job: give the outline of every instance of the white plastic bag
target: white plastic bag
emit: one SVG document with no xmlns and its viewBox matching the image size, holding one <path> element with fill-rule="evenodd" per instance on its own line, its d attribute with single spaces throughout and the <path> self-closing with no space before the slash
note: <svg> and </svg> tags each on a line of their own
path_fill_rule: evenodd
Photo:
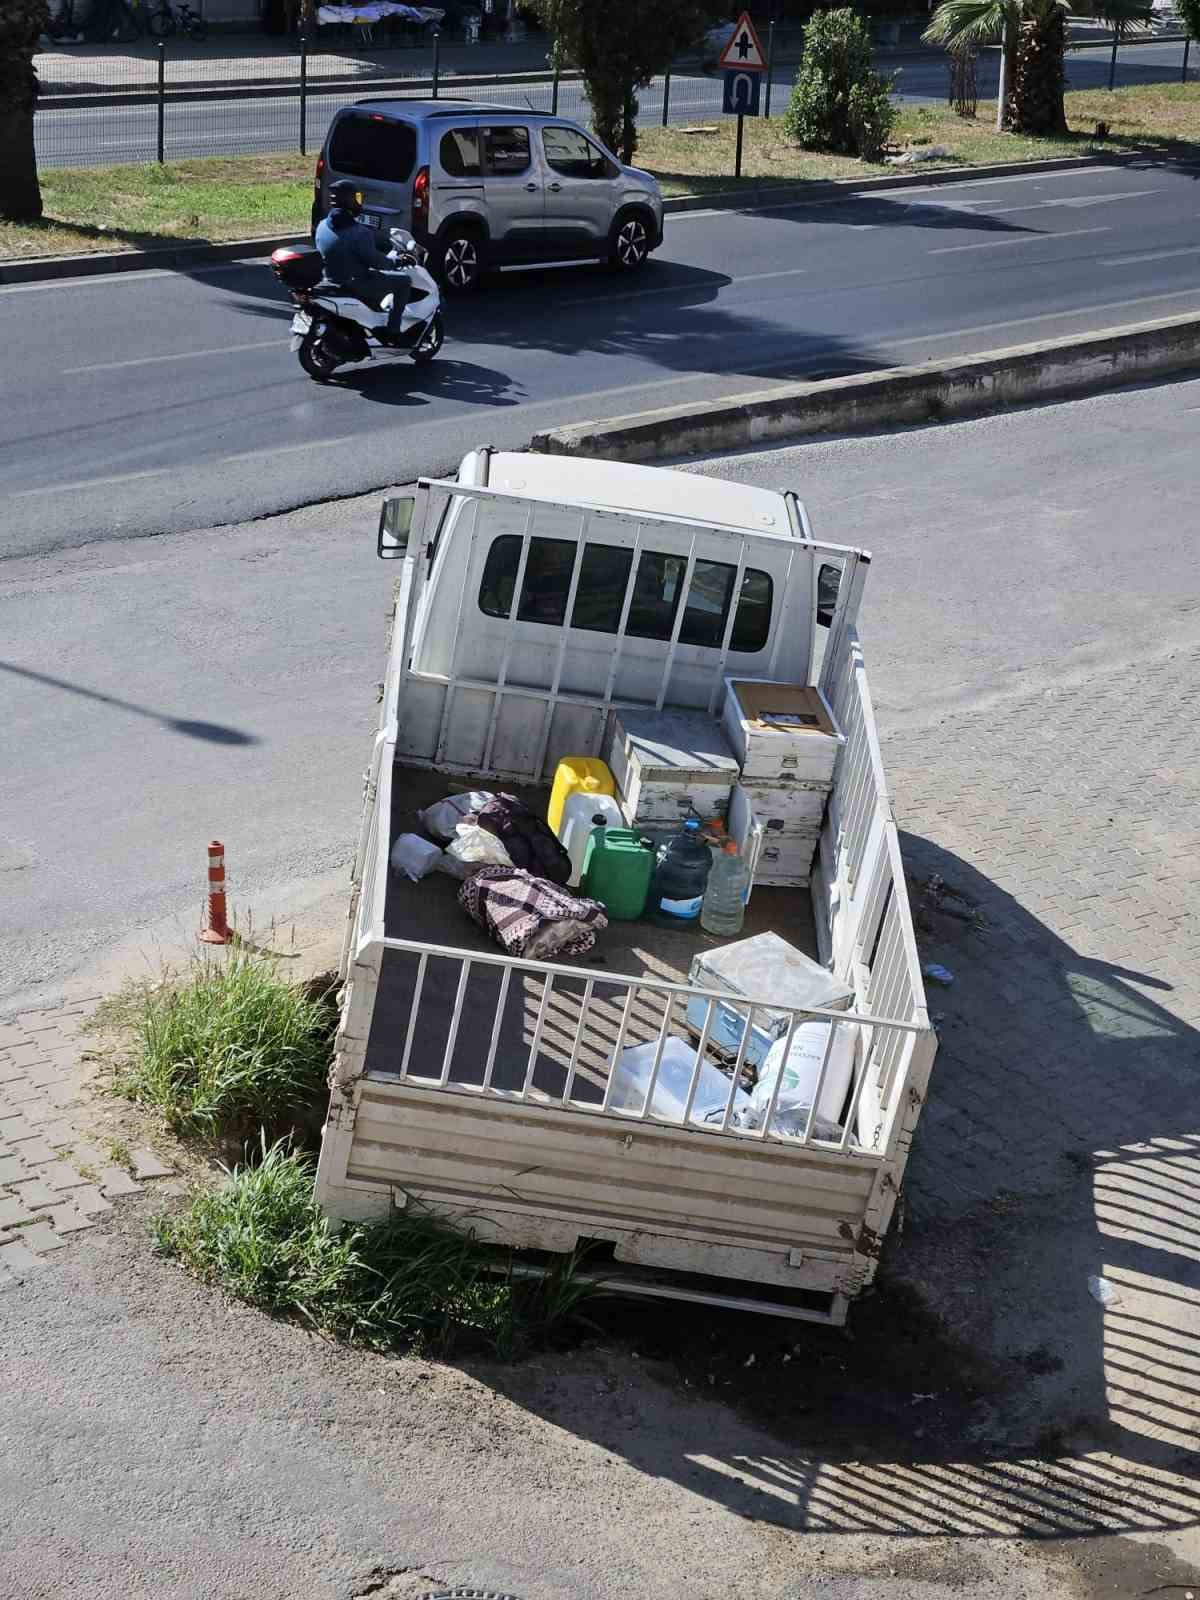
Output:
<svg viewBox="0 0 1200 1600">
<path fill-rule="evenodd" d="M 682 1124 L 691 1080 L 697 1057 L 696 1049 L 673 1035 L 665 1041 L 650 1110 L 651 1115 Z M 610 1105 L 621 1109 L 641 1111 L 649 1088 L 657 1046 L 657 1040 L 623 1049 L 616 1065 Z M 730 1079 L 712 1064 L 704 1062 L 701 1067 L 689 1122 L 697 1124 L 721 1124 L 730 1088 Z M 739 1086 L 734 1095 L 734 1112 L 730 1120 L 736 1123 L 739 1109 L 744 1112 L 749 1107 L 749 1097 Z"/>
<path fill-rule="evenodd" d="M 440 847 L 414 833 L 404 833 L 397 838 L 390 851 L 390 863 L 393 872 L 405 874 L 411 881 L 418 881 L 435 869 L 443 853 Z"/>
<path fill-rule="evenodd" d="M 449 796 L 418 813 L 419 820 L 426 831 L 435 838 L 445 842 L 453 840 L 458 826 L 468 814 L 476 813 L 495 796 L 489 791 L 471 791 L 461 794 Z"/>
<path fill-rule="evenodd" d="M 801 1138 L 805 1131 L 832 1023 L 817 1020 L 799 1025 L 794 1032 L 770 1128 L 773 1134 Z M 811 1131 L 812 1138 L 840 1141 L 843 1131 L 838 1119 L 853 1077 L 854 1056 L 858 1030 L 857 1023 L 837 1023 L 836 1034 Z M 784 1061 L 786 1038 L 777 1040 L 770 1046 L 746 1111 L 734 1114 L 738 1125 L 752 1130 L 761 1127 L 770 1107 L 771 1098 Z"/>
<path fill-rule="evenodd" d="M 459 822 L 456 829 L 456 835 L 447 848 L 447 852 L 451 857 L 476 867 L 487 865 L 512 866 L 511 859 L 503 843 L 493 834 L 477 825 Z"/>
</svg>

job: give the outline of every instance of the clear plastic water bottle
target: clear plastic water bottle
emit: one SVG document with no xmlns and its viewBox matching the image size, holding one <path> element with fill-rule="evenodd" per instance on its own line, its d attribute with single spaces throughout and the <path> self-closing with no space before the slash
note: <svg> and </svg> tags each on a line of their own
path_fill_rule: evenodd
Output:
<svg viewBox="0 0 1200 1600">
<path fill-rule="evenodd" d="M 702 904 L 700 921 L 704 930 L 714 936 L 735 937 L 742 929 L 750 881 L 748 869 L 733 841 L 729 839 L 714 860 Z"/>
</svg>

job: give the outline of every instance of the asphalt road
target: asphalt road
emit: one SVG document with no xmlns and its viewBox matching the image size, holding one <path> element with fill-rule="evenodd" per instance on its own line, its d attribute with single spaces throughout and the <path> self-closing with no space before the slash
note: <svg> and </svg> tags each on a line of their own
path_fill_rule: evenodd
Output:
<svg viewBox="0 0 1200 1600">
<path fill-rule="evenodd" d="M 892 191 L 755 213 L 699 212 L 670 218 L 667 244 L 638 279 L 622 283 L 595 267 L 507 274 L 470 301 L 450 304 L 444 354 L 426 370 L 389 356 L 321 388 L 305 377 L 287 346 L 290 307 L 264 264 L 247 264 L 193 273 L 149 272 L 0 289 L 7 350 L 0 382 L 0 492 L 9 498 L 0 551 L 9 555 L 232 522 L 449 468 L 474 444 L 522 445 L 541 427 L 742 392 L 780 382 L 965 353 L 1200 308 L 1200 172 L 1138 165 Z"/>
<path fill-rule="evenodd" d="M 167 105 L 164 127 L 166 159 L 199 156 L 291 150 L 299 146 L 299 94 L 292 98 L 230 99 Z M 38 157 L 44 166 L 94 165 L 156 158 L 157 116 L 154 106 L 125 106 L 40 111 L 36 122 Z M 1184 47 L 1180 43 L 1126 45 L 1118 59 L 1117 83 L 1121 85 L 1179 81 Z M 682 123 L 721 115 L 722 86 L 719 77 L 681 74 L 672 78 L 668 98 L 669 122 Z M 880 70 L 898 73 L 896 92 L 899 100 L 913 102 L 944 101 L 947 87 L 946 65 L 939 56 L 898 61 L 879 58 Z M 316 150 L 336 109 L 370 94 L 370 82 L 359 81 L 333 93 L 308 96 L 307 118 L 309 148 Z M 1108 86 L 1109 51 L 1090 48 L 1068 56 L 1068 83 L 1071 88 L 1098 88 Z M 491 102 L 550 112 L 552 89 L 549 83 L 521 88 L 505 86 L 475 93 Z M 661 78 L 640 95 L 640 122 L 649 127 L 662 121 L 663 87 Z M 588 109 L 579 83 L 563 83 L 558 106 L 562 115 L 588 121 Z M 997 94 L 998 53 L 988 50 L 979 63 L 978 76 L 981 99 Z M 796 68 L 788 64 L 773 73 L 773 112 L 783 113 Z M 442 92 L 462 95 L 448 76 Z"/>
</svg>

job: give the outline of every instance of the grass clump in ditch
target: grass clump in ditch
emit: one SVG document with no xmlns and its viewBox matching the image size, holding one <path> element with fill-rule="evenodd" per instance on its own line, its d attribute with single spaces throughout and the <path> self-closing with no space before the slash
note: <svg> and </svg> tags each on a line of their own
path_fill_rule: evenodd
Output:
<svg viewBox="0 0 1200 1600">
<path fill-rule="evenodd" d="M 270 1145 L 263 1135 L 258 1160 L 225 1169 L 226 1180 L 219 1189 L 198 1191 L 182 1214 L 161 1216 L 157 1224 L 157 1246 L 198 1276 L 271 1315 L 298 1320 L 324 1334 L 361 1348 L 446 1350 L 465 1339 L 506 1358 L 570 1320 L 589 1288 L 575 1276 L 573 1259 L 543 1280 L 515 1281 L 510 1271 L 496 1271 L 497 1253 L 417 1210 L 399 1212 L 386 1221 L 342 1227 L 325 1217 L 315 1201 L 313 1163 L 282 1140 Z"/>
<path fill-rule="evenodd" d="M 283 977 L 274 958 L 235 947 L 218 955 L 197 957 L 183 974 L 140 989 L 125 1008 L 135 1041 L 132 1058 L 117 1078 L 116 1089 L 138 1102 L 156 1108 L 176 1134 L 207 1137 L 246 1136 L 262 1126 L 277 1130 L 288 1117 L 304 1113 L 324 1100 L 337 1016 L 330 992 L 313 986 L 294 984 Z"/>
</svg>

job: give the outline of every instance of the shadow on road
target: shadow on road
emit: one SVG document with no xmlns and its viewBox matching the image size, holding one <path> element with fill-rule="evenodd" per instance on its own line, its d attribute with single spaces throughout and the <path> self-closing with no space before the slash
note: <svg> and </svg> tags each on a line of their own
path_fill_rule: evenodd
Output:
<svg viewBox="0 0 1200 1600">
<path fill-rule="evenodd" d="M 603 1342 L 556 1362 L 478 1375 L 531 1410 L 634 1466 L 762 1524 L 811 1534 L 1070 1542 L 1072 1562 L 1102 1561 L 1108 1588 L 1143 1593 L 1173 1577 L 1194 1583 L 1167 1552 L 1118 1538 L 1200 1527 L 1200 1035 L 1140 990 L 1171 991 L 1162 980 L 1080 955 L 993 882 L 928 840 L 904 837 L 923 953 L 952 967 L 956 985 L 934 993 L 941 1045 L 909 1172 L 907 1218 L 900 1212 L 876 1293 L 857 1304 L 845 1333 L 691 1307 L 585 1307 L 605 1331 Z"/>
<path fill-rule="evenodd" d="M 441 356 L 425 366 L 416 366 L 408 357 L 384 351 L 371 362 L 338 370 L 329 387 L 354 390 L 375 403 L 408 407 L 425 406 L 438 401 L 448 401 L 461 405 L 509 408 L 520 405 L 529 397 L 502 372 L 474 363 Z"/>
<path fill-rule="evenodd" d="M 56 677 L 0 660 L 0 670 L 35 683 L 82 697 L 100 704 L 154 720 L 167 730 L 190 738 L 228 746 L 243 746 L 260 743 L 258 737 L 228 726 L 200 720 L 175 717 Z"/>
<path fill-rule="evenodd" d="M 486 345 L 509 351 L 533 351 L 572 356 L 633 357 L 659 369 L 678 374 L 769 374 L 786 379 L 812 378 L 876 369 L 885 364 L 842 335 L 804 332 L 741 308 L 735 302 L 717 303 L 718 293 L 739 281 L 729 275 L 654 259 L 636 279 L 616 279 L 594 264 L 497 274 L 470 299 L 447 299 L 445 355 L 425 370 L 421 385 L 438 383 L 438 369 L 452 366 L 456 344 L 471 351 Z M 275 316 L 278 287 L 261 269 L 246 269 L 245 273 L 225 275 L 220 286 L 239 298 L 235 307 L 239 314 L 257 318 Z M 369 398 L 407 405 L 412 384 L 379 383 L 387 368 L 382 361 L 374 368 L 351 368 L 335 377 L 334 386 L 351 384 Z M 473 375 L 490 369 L 472 366 L 466 403 L 519 404 L 502 396 L 503 374 L 492 373 L 485 384 L 475 388 Z M 747 305 L 753 307 L 754 274 L 747 281 Z M 628 377 L 629 389 L 638 388 L 637 376 Z M 564 405 L 576 396 L 574 389 L 564 396 Z"/>
</svg>

